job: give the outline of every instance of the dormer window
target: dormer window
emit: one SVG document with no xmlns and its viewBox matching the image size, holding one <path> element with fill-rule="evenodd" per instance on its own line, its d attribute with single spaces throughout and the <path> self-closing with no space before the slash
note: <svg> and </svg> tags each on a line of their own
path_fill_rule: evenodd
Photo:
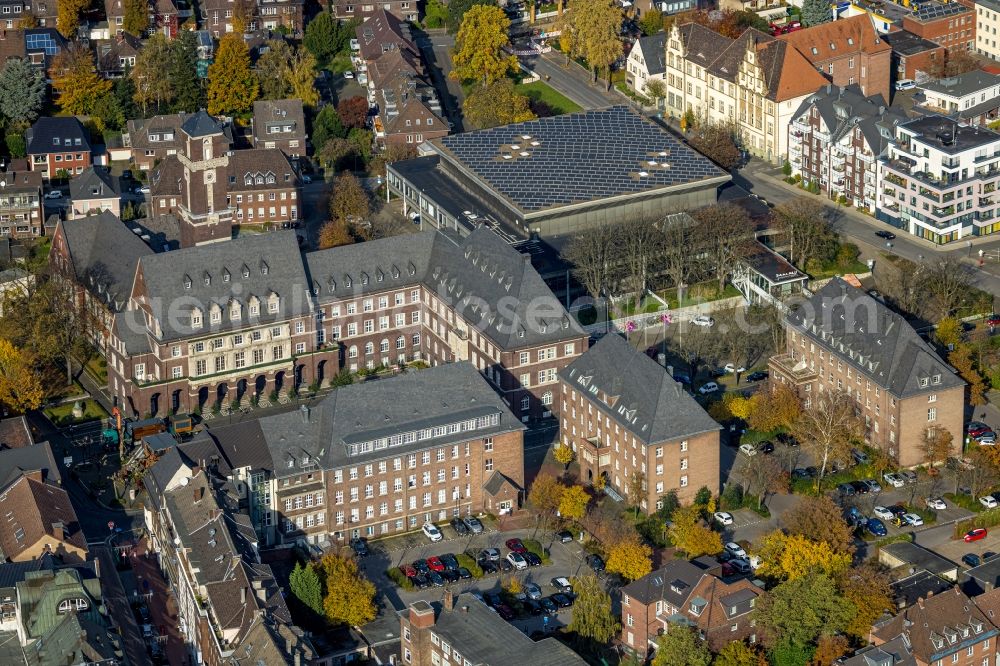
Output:
<svg viewBox="0 0 1000 666">
<path fill-rule="evenodd" d="M 275 183 L 275 179 L 274 175 L 268 175 L 266 180 L 268 184 L 273 184 Z"/>
<path fill-rule="evenodd" d="M 245 179 L 245 184 L 246 186 L 250 186 L 253 184 L 253 180 L 251 176 L 247 175 Z"/>
<path fill-rule="evenodd" d="M 268 273 L 268 266 L 265 262 L 261 262 L 260 269 L 262 275 L 267 275 Z"/>
<path fill-rule="evenodd" d="M 932 381 L 933 384 L 937 385 L 941 383 L 941 375 L 939 374 L 933 376 Z"/>
<path fill-rule="evenodd" d="M 230 271 L 229 273 L 228 269 L 224 269 L 223 274 L 223 281 L 227 283 L 230 282 L 231 276 Z"/>
<path fill-rule="evenodd" d="M 255 296 L 251 296 L 248 303 L 249 315 L 252 316 L 259 316 L 259 299 Z"/>
<path fill-rule="evenodd" d="M 294 466 L 294 460 L 293 458 L 289 458 L 287 461 L 287 467 L 289 468 L 293 468 Z"/>
<path fill-rule="evenodd" d="M 260 175 L 258 175 L 255 180 L 256 184 L 260 185 L 264 184 L 264 177 Z"/>
<path fill-rule="evenodd" d="M 63 614 L 74 611 L 86 611 L 89 607 L 89 602 L 83 598 L 75 598 L 73 599 L 65 599 L 60 602 L 57 611 L 59 614 Z"/>
<path fill-rule="evenodd" d="M 919 379 L 919 386 L 922 388 L 927 387 L 929 383 L 929 379 L 925 377 Z"/>
<path fill-rule="evenodd" d="M 240 303 L 234 301 L 230 305 L 230 319 L 235 321 L 241 319 L 242 315 L 242 307 Z"/>
<path fill-rule="evenodd" d="M 268 299 L 268 313 L 278 313 L 279 310 L 280 300 L 277 294 L 272 293 Z"/>
<path fill-rule="evenodd" d="M 245 264 L 242 269 L 242 277 L 245 279 L 249 277 L 250 271 L 249 269 Z"/>
<path fill-rule="evenodd" d="M 201 328 L 203 321 L 202 323 L 203 316 L 202 311 L 196 308 L 192 312 L 192 316 L 191 320 L 193 328 Z"/>
<path fill-rule="evenodd" d="M 212 323 L 221 323 L 221 308 L 215 303 L 210 310 L 210 318 Z"/>
<path fill-rule="evenodd" d="M 192 286 L 192 281 L 190 277 L 191 276 L 185 275 L 184 278 L 184 288 L 189 290 Z"/>
<path fill-rule="evenodd" d="M 211 285 L 211 275 L 206 272 L 203 277 L 204 280 L 204 284 L 207 286 Z"/>
<path fill-rule="evenodd" d="M 60 146 L 60 138 L 58 137 L 53 137 L 53 145 L 56 146 Z"/>
</svg>

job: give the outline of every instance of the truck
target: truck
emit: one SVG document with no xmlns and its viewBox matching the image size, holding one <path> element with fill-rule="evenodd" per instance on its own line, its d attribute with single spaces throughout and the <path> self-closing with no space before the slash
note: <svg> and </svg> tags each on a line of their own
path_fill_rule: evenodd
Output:
<svg viewBox="0 0 1000 666">
<path fill-rule="evenodd" d="M 124 427 L 125 435 L 125 439 L 134 444 L 142 441 L 144 437 L 154 434 L 165 432 L 167 428 L 163 420 L 158 418 L 153 418 L 135 421 L 131 420 L 126 420 Z"/>
</svg>

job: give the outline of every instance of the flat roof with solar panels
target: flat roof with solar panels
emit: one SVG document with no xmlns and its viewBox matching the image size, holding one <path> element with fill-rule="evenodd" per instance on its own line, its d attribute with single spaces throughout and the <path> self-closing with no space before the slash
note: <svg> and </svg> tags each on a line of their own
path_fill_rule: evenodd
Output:
<svg viewBox="0 0 1000 666">
<path fill-rule="evenodd" d="M 440 207 L 487 211 L 524 234 L 530 231 L 564 233 L 612 218 L 639 214 L 663 214 L 715 204 L 717 187 L 729 181 L 730 175 L 663 127 L 624 105 L 619 105 L 447 136 L 423 144 L 423 152 L 438 159 L 409 164 L 405 161 L 390 165 L 390 188 L 394 188 L 392 174 L 431 200 L 437 191 L 448 194 Z M 566 223 L 567 216 L 577 216 L 588 209 L 588 219 Z M 682 200 L 677 198 L 678 193 L 688 193 Z M 559 217 L 564 224 L 551 223 Z M 603 211 L 594 217 L 595 207 Z"/>
</svg>

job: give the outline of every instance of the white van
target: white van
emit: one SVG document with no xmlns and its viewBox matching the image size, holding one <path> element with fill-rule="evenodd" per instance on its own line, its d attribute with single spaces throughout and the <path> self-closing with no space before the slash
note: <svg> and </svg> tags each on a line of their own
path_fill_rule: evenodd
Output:
<svg viewBox="0 0 1000 666">
<path fill-rule="evenodd" d="M 901 91 L 913 89 L 917 86 L 914 81 L 909 79 L 904 79 L 896 82 L 895 87 L 896 91 Z"/>
</svg>

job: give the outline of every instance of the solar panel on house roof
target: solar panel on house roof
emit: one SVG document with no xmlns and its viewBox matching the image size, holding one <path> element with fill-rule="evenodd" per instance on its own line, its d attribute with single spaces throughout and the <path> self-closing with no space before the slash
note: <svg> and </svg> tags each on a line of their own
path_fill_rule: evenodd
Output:
<svg viewBox="0 0 1000 666">
<path fill-rule="evenodd" d="M 56 55 L 59 50 L 58 46 L 54 39 L 49 35 L 44 33 L 26 34 L 26 46 L 27 50 L 32 51 L 43 50 L 46 55 Z"/>
<path fill-rule="evenodd" d="M 667 131 L 624 106 L 616 106 L 605 109 L 570 114 L 444 137 L 440 141 L 446 151 L 490 186 L 523 210 L 532 211 L 690 183 L 726 175 L 714 163 L 682 143 Z"/>
<path fill-rule="evenodd" d="M 935 2 L 928 2 L 920 5 L 917 11 L 917 17 L 922 20 L 931 20 L 948 16 L 964 12 L 967 9 L 962 5 L 954 2 L 946 4 Z"/>
</svg>

